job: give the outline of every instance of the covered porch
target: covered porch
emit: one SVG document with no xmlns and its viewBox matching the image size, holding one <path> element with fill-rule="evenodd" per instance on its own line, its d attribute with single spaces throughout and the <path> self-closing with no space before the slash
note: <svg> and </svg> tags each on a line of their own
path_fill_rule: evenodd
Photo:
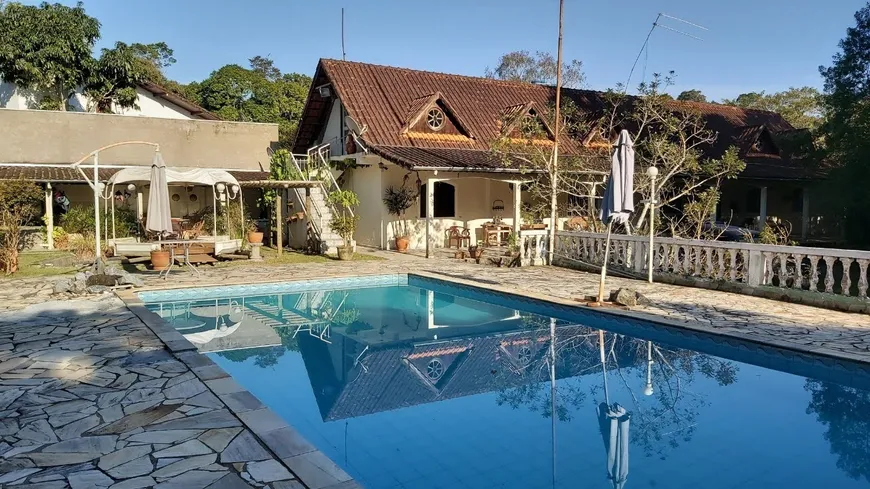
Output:
<svg viewBox="0 0 870 489">
<path fill-rule="evenodd" d="M 528 186 L 534 176 L 505 168 L 462 168 L 408 167 L 371 153 L 352 156 L 356 162 L 354 168 L 341 174 L 342 187 L 356 192 L 361 202 L 358 212 L 359 219 L 355 239 L 359 244 L 387 250 L 395 250 L 395 237 L 404 234 L 410 239 L 409 248 L 413 250 L 466 247 L 470 245 L 505 246 L 523 230 L 547 230 L 553 225 L 549 217 L 534 217 L 528 209 L 536 200 Z M 389 187 L 411 189 L 417 196 L 403 217 L 389 214 L 383 202 L 385 192 Z M 570 207 L 567 196 L 559 199 L 560 215 L 555 224 L 558 229 L 564 229 L 580 219 L 566 211 Z M 585 208 L 590 204 L 584 199 L 580 205 Z M 457 229 L 461 239 L 455 239 Z"/>
</svg>

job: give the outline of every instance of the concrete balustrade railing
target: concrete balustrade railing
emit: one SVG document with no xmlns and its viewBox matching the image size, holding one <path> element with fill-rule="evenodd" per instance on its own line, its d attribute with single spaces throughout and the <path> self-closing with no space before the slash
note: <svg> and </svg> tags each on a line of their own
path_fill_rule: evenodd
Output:
<svg viewBox="0 0 870 489">
<path fill-rule="evenodd" d="M 754 286 L 771 286 L 786 289 L 805 290 L 867 299 L 870 262 L 870 252 L 866 251 L 788 246 L 667 238 L 656 238 L 654 242 L 653 271 L 659 274 L 673 274 Z M 576 266 L 576 261 L 601 266 L 603 260 L 606 235 L 586 232 L 558 231 L 553 265 Z M 630 270 L 646 275 L 648 264 L 649 240 L 647 236 L 613 235 L 608 266 Z M 529 236 L 530 243 L 537 237 Z"/>
<path fill-rule="evenodd" d="M 534 266 L 543 265 L 547 263 L 546 257 L 548 248 L 548 230 L 521 230 L 519 234 L 519 246 L 521 257 L 521 266 Z"/>
</svg>

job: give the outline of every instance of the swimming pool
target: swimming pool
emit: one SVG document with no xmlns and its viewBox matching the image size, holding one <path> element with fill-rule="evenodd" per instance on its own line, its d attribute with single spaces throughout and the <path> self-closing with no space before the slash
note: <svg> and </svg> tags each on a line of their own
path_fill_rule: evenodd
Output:
<svg viewBox="0 0 870 489">
<path fill-rule="evenodd" d="M 366 488 L 683 488 L 772 488 L 867 487 L 870 474 L 870 373 L 860 365 L 708 336 L 633 319 L 577 309 L 411 275 L 140 293 L 144 302 Z"/>
</svg>

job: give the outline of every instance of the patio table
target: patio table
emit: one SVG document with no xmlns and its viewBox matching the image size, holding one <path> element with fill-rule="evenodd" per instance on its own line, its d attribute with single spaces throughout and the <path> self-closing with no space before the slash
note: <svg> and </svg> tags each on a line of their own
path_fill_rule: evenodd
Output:
<svg viewBox="0 0 870 489">
<path fill-rule="evenodd" d="M 484 236 L 484 243 L 488 246 L 499 246 L 507 243 L 508 237 L 513 230 L 510 226 L 499 224 L 483 224 Z"/>
<path fill-rule="evenodd" d="M 170 260 L 169 265 L 165 270 L 160 272 L 160 276 L 164 279 L 166 279 L 175 264 L 175 261 L 178 256 L 178 249 L 180 248 L 184 251 L 182 252 L 183 260 L 182 264 L 189 268 L 199 276 L 200 272 L 190 261 L 190 246 L 195 243 L 197 243 L 197 240 L 166 240 L 160 242 L 161 245 L 168 246 L 170 251 Z"/>
</svg>

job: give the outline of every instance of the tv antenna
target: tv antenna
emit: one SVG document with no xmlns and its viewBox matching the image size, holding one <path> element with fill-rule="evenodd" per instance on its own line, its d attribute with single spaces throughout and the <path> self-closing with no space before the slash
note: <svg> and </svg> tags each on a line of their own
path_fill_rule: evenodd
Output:
<svg viewBox="0 0 870 489">
<path fill-rule="evenodd" d="M 661 23 L 662 18 L 674 21 L 698 29 L 705 31 L 710 30 L 703 26 L 686 20 L 671 16 L 663 13 L 659 13 L 656 18 L 633 64 L 624 88 L 624 92 L 627 92 L 631 79 L 642 54 L 647 50 L 650 38 L 656 28 L 659 27 L 702 42 L 702 38 L 675 28 Z"/>
<path fill-rule="evenodd" d="M 344 7 L 342 7 L 341 10 L 341 38 L 342 56 L 342 60 L 345 61 L 346 59 L 345 44 L 345 40 L 344 31 L 345 33 L 344 24 Z"/>
</svg>

